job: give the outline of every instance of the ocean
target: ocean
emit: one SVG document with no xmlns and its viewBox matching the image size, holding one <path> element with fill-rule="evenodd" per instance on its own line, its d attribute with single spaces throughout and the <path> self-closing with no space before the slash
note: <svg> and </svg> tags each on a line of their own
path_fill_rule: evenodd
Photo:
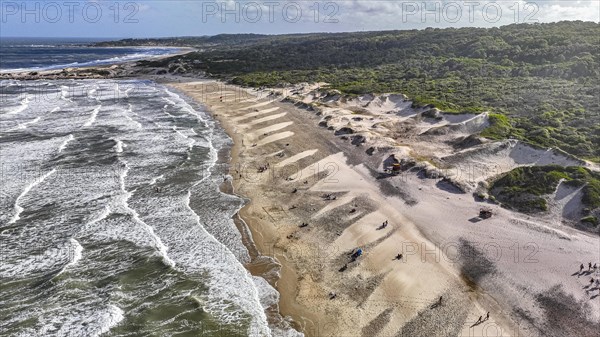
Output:
<svg viewBox="0 0 600 337">
<path fill-rule="evenodd" d="M 218 159 L 231 145 L 231 140 L 203 108 L 171 88 L 146 80 L 84 80 L 26 81 L 0 80 L 0 156 L 1 160 L 0 239 L 0 328 L 3 336 L 253 336 L 296 335 L 295 331 L 271 327 L 264 310 L 277 304 L 279 295 L 263 278 L 251 275 L 243 266 L 251 259 L 232 218 L 245 203 L 241 198 L 223 193 L 218 189 L 228 171 L 227 160 Z M 18 67 L 31 68 L 23 60 Z"/>
<path fill-rule="evenodd" d="M 0 37 L 0 72 L 4 72 L 28 70 L 44 70 L 61 69 L 67 67 L 80 67 L 106 65 L 144 59 L 172 54 L 180 50 L 180 48 L 160 47 L 125 47 L 121 48 L 95 47 L 89 46 L 103 39 L 83 39 L 27 38 L 14 38 Z"/>
</svg>

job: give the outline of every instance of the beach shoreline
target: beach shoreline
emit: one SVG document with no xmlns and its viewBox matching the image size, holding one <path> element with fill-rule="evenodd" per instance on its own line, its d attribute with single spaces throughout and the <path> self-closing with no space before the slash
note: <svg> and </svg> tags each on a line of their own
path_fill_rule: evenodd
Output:
<svg viewBox="0 0 600 337">
<path fill-rule="evenodd" d="M 360 336 L 404 333 L 427 334 L 452 331 L 461 334 L 478 334 L 492 326 L 506 336 L 535 335 L 533 328 L 522 325 L 510 307 L 524 294 L 507 294 L 512 291 L 493 278 L 498 276 L 502 261 L 490 261 L 471 245 L 479 239 L 461 237 L 474 230 L 466 228 L 452 234 L 453 221 L 460 227 L 479 204 L 452 190 L 451 186 L 441 188 L 439 179 L 422 179 L 411 173 L 405 176 L 402 189 L 378 178 L 372 168 L 379 167 L 381 156 L 364 155 L 364 149 L 318 125 L 323 116 L 306 104 L 298 104 L 272 92 L 243 88 L 209 80 L 199 82 L 187 81 L 169 84 L 206 107 L 233 140 L 231 162 L 232 192 L 250 200 L 238 213 L 250 230 L 258 252 L 276 260 L 281 266 L 280 276 L 273 285 L 280 294 L 279 310 L 284 317 L 291 317 L 293 326 L 308 336 Z M 450 240 L 462 249 L 473 249 L 476 255 L 458 263 L 447 256 L 448 252 L 441 249 Z M 448 224 L 432 231 L 427 219 L 428 207 L 455 208 L 455 214 L 449 217 L 439 212 L 429 215 L 434 221 L 447 220 Z M 514 222 L 514 214 L 496 207 L 497 216 L 493 223 Z M 360 246 L 368 253 L 355 265 L 345 255 Z M 436 301 L 441 296 L 447 299 L 452 312 L 435 313 Z M 327 185 L 327 165 L 336 165 L 336 183 Z M 396 254 L 413 248 L 411 260 L 393 261 Z M 393 221 L 392 230 L 377 232 L 377 221 Z M 501 280 L 514 278 L 510 271 L 522 272 L 524 266 L 512 267 Z M 492 312 L 492 319 L 478 322 L 479 313 Z M 324 201 L 322 193 L 335 196 L 334 201 Z M 416 206 L 408 201 L 413 197 L 420 199 Z M 479 276 L 480 268 L 494 270 Z M 564 229 L 574 238 L 581 233 Z M 254 273 L 264 271 L 250 266 L 249 270 Z M 581 253 L 593 257 L 593 249 Z M 570 284 L 567 291 L 573 291 L 578 286 Z M 345 264 L 350 266 L 347 271 L 339 272 Z M 503 234 L 492 231 L 490 238 Z M 492 265 L 481 267 L 481 260 Z M 590 237 L 591 248 L 597 243 Z M 595 306 L 592 317 L 598 318 Z M 306 219 L 308 227 L 300 226 Z M 562 256 L 559 264 L 567 263 Z M 531 230 L 521 229 L 531 236 Z M 498 299 L 506 294 L 509 299 Z"/>
<path fill-rule="evenodd" d="M 362 332 L 367 334 L 369 329 L 383 329 L 383 327 L 370 327 L 371 321 L 354 322 L 348 318 L 353 317 L 360 320 L 360 316 L 366 312 L 365 316 L 378 317 L 382 313 L 377 311 L 384 307 L 384 312 L 406 300 L 406 294 L 393 298 L 386 298 L 388 290 L 382 291 L 382 299 L 375 300 L 364 308 L 345 310 L 346 304 L 330 300 L 330 294 L 339 291 L 332 287 L 328 290 L 327 282 L 318 282 L 320 278 L 335 278 L 343 262 L 338 266 L 333 266 L 343 253 L 338 251 L 349 247 L 336 247 L 335 252 L 327 251 L 327 241 L 308 239 L 295 241 L 294 252 L 290 254 L 287 239 L 296 235 L 303 235 L 293 228 L 299 225 L 283 224 L 289 220 L 271 215 L 265 208 L 271 199 L 263 196 L 264 184 L 257 188 L 246 176 L 253 176 L 255 172 L 245 172 L 236 180 L 237 168 L 256 169 L 256 155 L 247 154 L 257 146 L 249 142 L 239 130 L 239 123 L 234 123 L 235 118 L 228 117 L 227 113 L 235 114 L 236 102 L 225 108 L 220 107 L 223 92 L 245 90 L 218 83 L 217 95 L 209 92 L 195 93 L 193 87 L 199 84 L 181 83 L 170 83 L 176 88 L 206 106 L 234 141 L 231 152 L 232 184 L 234 192 L 250 200 L 238 213 L 252 233 L 253 241 L 259 251 L 277 260 L 281 266 L 280 278 L 276 280 L 277 289 L 281 296 L 279 305 L 281 314 L 292 318 L 294 327 L 309 336 L 334 336 L 357 335 L 356 328 L 368 329 Z M 450 285 L 461 286 L 451 278 L 446 268 L 433 263 L 420 268 L 447 275 L 430 279 L 425 286 L 415 285 L 413 296 L 420 303 L 414 304 L 404 313 L 410 316 L 416 314 L 415 306 L 422 309 L 435 304 L 437 293 L 425 295 L 422 288 L 435 288 L 437 284 L 442 284 L 438 293 L 444 293 Z M 378 266 L 389 264 L 379 259 L 365 270 L 365 276 L 359 275 L 358 283 L 364 276 L 369 283 L 368 274 L 378 274 L 368 268 L 383 269 L 390 267 Z M 276 100 L 259 103 L 254 104 L 265 110 L 286 107 Z M 402 318 L 389 318 L 387 323 L 395 329 L 402 328 Z M 427 240 L 419 235 L 418 231 L 410 230 L 406 236 L 417 242 Z M 374 291 L 367 284 L 367 289 L 359 289 L 365 296 L 364 303 Z M 391 243 L 383 250 L 390 255 L 390 261 L 395 255 L 391 252 L 396 249 Z M 285 203 L 285 207 L 276 206 L 278 212 L 291 207 L 304 207 L 308 204 L 291 206 Z M 308 128 L 319 130 L 315 123 L 304 129 L 309 138 L 313 135 Z M 274 173 L 265 183 L 270 184 L 269 179 L 284 180 L 278 173 Z M 348 240 L 355 244 L 361 240 L 359 236 L 353 236 Z M 384 240 L 396 234 L 396 229 L 381 238 Z M 339 149 L 334 146 L 329 155 L 335 155 Z M 274 193 L 279 197 L 283 197 L 282 191 L 269 191 Z M 249 113 L 259 117 L 259 112 L 249 109 Z M 315 271 L 311 270 L 316 264 L 320 270 L 314 275 Z M 318 280 L 307 280 L 305 273 Z M 257 209 L 261 209 L 267 214 L 257 214 Z M 211 86 L 203 83 L 203 90 Z M 382 282 L 376 280 L 378 288 Z M 311 185 L 318 183 L 317 178 Z M 394 213 L 390 208 L 385 211 Z"/>
<path fill-rule="evenodd" d="M 113 79 L 149 79 L 173 88 L 205 107 L 233 141 L 228 155 L 220 152 L 218 160 L 229 161 L 229 178 L 221 186 L 221 191 L 244 198 L 247 202 L 233 218 L 253 261 L 245 266 L 252 275 L 262 277 L 280 293 L 278 306 L 266 309 L 269 323 L 276 326 L 290 325 L 307 336 L 470 335 L 480 335 L 492 327 L 506 336 L 542 336 L 541 328 L 552 315 L 577 312 L 577 319 L 594 327 L 600 319 L 600 305 L 597 295 L 581 290 L 589 278 L 570 273 L 581 263 L 594 262 L 600 248 L 597 237 L 564 225 L 555 218 L 564 205 L 557 201 L 553 213 L 531 218 L 473 198 L 479 183 L 500 172 L 487 169 L 469 172 L 469 178 L 453 176 L 433 165 L 431 158 L 445 158 L 448 166 L 474 163 L 499 166 L 505 171 L 512 167 L 542 163 L 576 164 L 569 158 L 511 141 L 483 143 L 473 159 L 448 145 L 450 140 L 475 133 L 486 125 L 486 114 L 475 116 L 450 116 L 435 123 L 421 120 L 426 108 L 413 109 L 408 98 L 397 95 L 372 96 L 367 104 L 313 88 L 249 89 L 191 75 L 181 76 L 170 74 L 162 76 L 142 72 L 133 63 L 114 67 Z M 382 162 L 391 153 L 402 159 L 422 158 L 397 176 L 382 174 Z M 75 75 L 54 72 L 13 78 L 17 80 L 100 78 L 88 72 L 112 66 L 77 70 Z M 554 310 L 541 301 L 548 292 L 551 300 L 567 302 L 569 306 Z M 426 131 L 419 134 L 396 130 L 403 123 L 414 123 Z M 493 208 L 494 218 L 483 221 L 476 216 L 482 206 Z M 362 248 L 365 253 L 353 262 L 348 254 Z M 490 311 L 491 319 L 477 320 Z M 494 256 L 494 249 L 500 249 L 500 256 Z M 524 309 L 528 316 L 519 316 Z"/>
</svg>

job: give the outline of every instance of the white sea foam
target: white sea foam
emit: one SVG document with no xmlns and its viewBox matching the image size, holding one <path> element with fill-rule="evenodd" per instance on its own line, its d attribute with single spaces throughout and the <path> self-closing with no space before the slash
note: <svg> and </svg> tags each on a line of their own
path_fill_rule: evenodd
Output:
<svg viewBox="0 0 600 337">
<path fill-rule="evenodd" d="M 58 152 L 61 153 L 67 147 L 68 143 L 74 140 L 74 136 L 71 134 L 69 134 L 60 146 L 59 145 Z"/>
<path fill-rule="evenodd" d="M 68 102 L 73 103 L 73 100 L 69 98 L 68 99 L 69 93 L 69 88 L 66 86 L 61 86 L 61 99 Z"/>
<path fill-rule="evenodd" d="M 124 314 L 123 310 L 113 304 L 109 304 L 100 310 L 84 310 L 80 309 L 74 312 L 63 321 L 53 317 L 44 326 L 41 330 L 42 335 L 71 336 L 85 336 L 96 337 L 106 333 L 119 324 L 124 318 Z M 57 331 L 56 326 L 61 326 Z"/>
<path fill-rule="evenodd" d="M 188 191 L 185 201 L 187 208 L 192 214 L 203 233 L 208 236 L 215 248 L 209 250 L 215 253 L 222 258 L 211 260 L 215 264 L 207 270 L 213 276 L 210 280 L 211 291 L 209 294 L 210 301 L 206 303 L 206 310 L 226 321 L 231 318 L 227 317 L 228 307 L 222 300 L 226 299 L 234 300 L 245 311 L 251 314 L 252 320 L 249 332 L 250 336 L 271 336 L 271 331 L 268 326 L 265 312 L 261 305 L 261 301 L 258 290 L 250 274 L 235 257 L 231 251 L 221 243 L 211 234 L 203 229 L 199 217 L 190 206 L 191 198 L 191 191 Z M 231 321 L 233 322 L 237 321 L 235 317 Z M 223 262 L 223 266 L 218 264 Z"/>
<path fill-rule="evenodd" d="M 11 261 L 12 262 L 0 265 L 0 277 L 12 278 L 10 277 L 27 278 L 31 273 L 46 272 L 56 270 L 60 271 L 55 275 L 59 275 L 67 268 L 75 265 L 80 261 L 82 257 L 83 248 L 76 239 L 71 238 L 67 241 L 64 241 L 52 246 L 47 247 L 42 253 L 27 256 Z"/>
<path fill-rule="evenodd" d="M 67 239 L 61 244 L 29 258 L 11 260 L 8 267 L 0 267 L 0 274 L 20 278 L 38 271 L 68 270 L 56 282 L 72 283 L 71 275 L 81 281 L 95 274 L 95 270 L 106 270 L 106 261 L 96 257 L 99 246 L 118 257 L 123 246 L 144 257 L 150 252 L 180 273 L 207 285 L 209 291 L 197 289 L 193 294 L 205 310 L 220 322 L 236 325 L 252 316 L 247 336 L 271 336 L 263 306 L 273 302 L 277 295 L 260 280 L 255 280 L 243 266 L 247 252 L 238 237 L 229 216 L 221 217 L 224 210 L 209 202 L 206 210 L 195 203 L 199 200 L 218 196 L 218 185 L 212 182 L 211 172 L 217 162 L 217 144 L 222 144 L 221 134 L 213 130 L 213 122 L 177 95 L 142 82 L 130 96 L 130 105 L 99 106 L 92 116 L 81 114 L 81 109 L 73 109 L 71 105 L 58 115 L 45 117 L 39 127 L 54 131 L 53 141 L 23 143 L 28 162 L 35 163 L 41 150 L 49 149 L 48 158 L 56 158 L 55 165 L 74 165 L 73 176 L 57 178 L 45 193 L 48 199 L 60 204 L 68 214 L 52 215 L 52 231 L 68 228 Z M 77 303 L 69 301 L 69 296 L 62 296 L 41 301 L 31 335 L 37 335 L 46 328 L 47 335 L 57 335 L 58 331 L 84 336 L 95 336 L 108 331 L 122 320 L 124 314 L 119 308 L 96 302 L 97 295 L 83 287 L 77 290 Z M 181 155 L 188 151 L 188 157 L 196 154 L 188 150 L 194 145 L 208 149 L 208 158 L 202 157 L 201 173 L 195 172 L 190 175 L 190 163 L 182 165 Z M 161 98 L 167 93 L 172 104 L 168 111 L 183 117 L 177 121 L 164 117 Z M 108 284 L 107 293 L 120 304 L 131 302 L 115 293 L 121 292 L 135 299 L 131 290 L 114 290 Z M 76 138 L 81 141 L 82 151 L 64 156 L 56 154 L 75 147 L 68 145 Z M 79 167 L 93 174 L 115 173 L 112 179 L 79 176 Z M 22 191 L 13 208 L 24 207 L 29 213 L 27 191 Z M 150 291 L 160 291 L 163 285 L 147 280 L 139 280 Z M 164 193 L 148 193 L 148 184 L 153 185 L 159 182 L 166 187 Z M 71 96 L 73 103 L 90 104 L 89 97 Z M 118 260 L 115 270 L 128 270 L 126 258 Z M 98 142 L 105 153 L 93 152 L 99 134 L 103 137 Z M 29 227 L 40 226 L 34 233 L 44 235 L 44 227 L 33 221 Z M 17 185 L 12 193 L 13 197 L 20 193 L 22 186 Z M 104 139 L 112 139 L 116 142 L 106 147 Z M 26 315 L 21 319 L 13 322 L 26 321 L 34 316 Z M 73 219 L 79 219 L 83 216 L 73 228 L 69 222 Z M 163 304 L 158 301 L 147 301 L 149 306 Z M 90 128 L 83 131 L 78 128 L 84 124 Z M 126 151 L 129 156 L 114 155 Z M 84 279 L 77 274 L 85 270 Z M 172 282 L 169 275 L 163 281 Z M 117 159 L 117 168 L 111 161 Z M 184 118 L 188 126 L 181 125 Z M 16 219 L 22 211 L 14 213 Z M 98 84 L 104 89 L 104 81 Z M 111 126 L 105 130 L 98 127 Z M 115 81 L 106 82 L 115 86 Z"/>
<path fill-rule="evenodd" d="M 133 112 L 133 107 L 130 103 L 127 110 L 122 110 L 125 117 L 127 119 L 135 125 L 137 129 L 141 129 L 143 128 L 142 124 L 137 121 L 134 120 L 129 114 L 137 115 L 137 114 Z"/>
<path fill-rule="evenodd" d="M 105 205 L 100 214 L 95 218 L 86 224 L 86 226 L 94 225 L 95 224 L 101 221 L 106 219 L 111 213 L 112 211 L 109 205 Z"/>
<path fill-rule="evenodd" d="M 13 224 L 17 222 L 20 218 L 20 214 L 25 210 L 19 205 L 22 200 L 33 188 L 41 183 L 50 176 L 56 172 L 56 169 L 54 169 L 41 176 L 40 178 L 36 179 L 26 186 L 25 188 L 15 201 L 14 206 L 15 213 L 8 223 Z"/>
<path fill-rule="evenodd" d="M 124 169 L 122 169 L 119 175 L 119 181 L 121 188 L 121 190 L 124 195 L 122 202 L 124 207 L 131 215 L 134 221 L 145 229 L 153 240 L 155 244 L 155 247 L 163 259 L 163 262 L 167 265 L 171 267 L 175 267 L 175 263 L 168 255 L 168 248 L 164 244 L 159 236 L 156 235 L 154 228 L 150 226 L 140 219 L 139 214 L 133 209 L 129 206 L 128 201 L 131 197 L 132 193 L 126 190 L 125 179 L 129 171 L 129 166 L 124 162 Z"/>
<path fill-rule="evenodd" d="M 21 102 L 19 106 L 13 110 L 6 113 L 8 115 L 13 115 L 18 114 L 26 110 L 29 106 L 30 100 L 29 95 L 26 95 L 26 96 Z"/>
<path fill-rule="evenodd" d="M 180 131 L 178 130 L 176 126 L 173 126 L 172 129 L 173 130 L 180 136 L 185 139 L 188 139 L 189 137 Z"/>
<path fill-rule="evenodd" d="M 132 87 L 125 90 L 125 97 L 127 98 L 129 97 L 129 93 L 135 88 Z"/>
<path fill-rule="evenodd" d="M 164 175 L 160 175 L 160 176 L 154 178 L 150 181 L 149 185 L 154 185 L 156 184 L 158 180 L 160 180 L 164 178 Z"/>
<path fill-rule="evenodd" d="M 89 120 L 82 126 L 85 127 L 89 127 L 93 125 L 97 118 L 98 114 L 102 107 L 102 105 L 100 105 L 94 109 L 91 114 Z"/>
<path fill-rule="evenodd" d="M 111 65 L 126 62 L 140 60 L 145 60 L 164 56 L 177 54 L 182 49 L 171 47 L 154 47 L 148 48 L 140 47 L 138 52 L 133 53 L 121 56 L 117 56 L 106 59 L 100 59 L 84 62 L 75 62 L 63 64 L 58 64 L 41 67 L 21 68 L 1 69 L 0 73 L 22 72 L 31 71 L 38 71 L 60 69 L 75 67 L 86 67 L 104 65 Z"/>
<path fill-rule="evenodd" d="M 115 152 L 120 153 L 124 152 L 123 151 L 123 147 L 125 147 L 124 143 L 120 140 L 116 139 Z"/>
<path fill-rule="evenodd" d="M 35 119 L 22 123 L 18 124 L 16 127 L 6 130 L 9 131 L 22 130 L 27 128 L 29 125 L 37 123 L 40 121 L 41 117 L 36 117 Z"/>
<path fill-rule="evenodd" d="M 175 100 L 170 100 L 174 105 L 179 107 L 184 111 L 198 118 L 204 125 L 204 126 L 208 126 L 207 120 L 199 115 L 185 100 L 178 95 L 165 88 L 165 93 L 167 93 L 170 97 L 174 99 Z"/>
<path fill-rule="evenodd" d="M 177 106 L 181 107 L 182 110 L 195 117 L 206 127 L 214 131 L 206 119 L 201 116 L 193 107 L 180 96 L 172 92 L 165 88 L 164 92 L 168 94 L 172 99 L 171 101 Z M 213 142 L 208 142 L 208 146 L 210 150 L 210 164 L 205 168 L 203 176 L 206 177 L 199 181 L 193 186 L 195 186 L 203 182 L 206 178 L 210 176 L 210 172 L 216 163 L 218 155 L 218 152 L 212 143 Z M 193 145 L 187 145 L 191 148 Z M 192 130 L 193 133 L 196 134 L 196 132 Z M 184 135 L 188 138 L 190 136 Z M 177 129 L 176 131 L 181 134 Z"/>
<path fill-rule="evenodd" d="M 76 265 L 81 259 L 83 255 L 83 248 L 77 240 L 73 238 L 70 238 L 67 245 L 69 247 L 67 248 L 69 260 L 55 277 L 61 274 L 66 270 L 71 267 Z"/>
</svg>

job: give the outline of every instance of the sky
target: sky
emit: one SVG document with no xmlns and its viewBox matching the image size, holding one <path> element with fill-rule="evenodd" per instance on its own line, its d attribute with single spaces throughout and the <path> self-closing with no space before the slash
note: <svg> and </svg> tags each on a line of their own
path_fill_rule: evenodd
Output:
<svg viewBox="0 0 600 337">
<path fill-rule="evenodd" d="M 82 37 L 129 38 L 214 35 L 224 33 L 253 33 L 268 34 L 416 29 L 456 27 L 491 27 L 517 23 L 541 23 L 567 20 L 600 21 L 600 0 L 530 0 L 469 0 L 465 1 L 353 0 L 335 1 L 303 0 L 299 1 L 287 0 L 217 0 L 213 1 L 195 0 L 161 0 L 125 1 L 113 0 L 16 1 L 0 0 L 0 37 Z"/>
</svg>

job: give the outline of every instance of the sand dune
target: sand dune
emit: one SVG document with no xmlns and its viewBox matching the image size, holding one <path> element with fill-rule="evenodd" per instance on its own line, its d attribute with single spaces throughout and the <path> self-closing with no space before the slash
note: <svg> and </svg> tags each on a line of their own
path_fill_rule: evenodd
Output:
<svg viewBox="0 0 600 337">
<path fill-rule="evenodd" d="M 262 107 L 267 105 L 271 103 L 270 101 L 264 101 L 266 102 L 261 102 L 250 106 L 239 108 L 239 110 L 246 110 L 256 108 Z M 252 100 L 251 98 L 250 100 Z"/>
<path fill-rule="evenodd" d="M 279 100 L 287 98 L 288 103 L 256 98 L 257 105 L 248 106 L 243 102 L 220 103 L 217 93 L 197 97 L 215 113 L 235 141 L 233 167 L 254 167 L 270 162 L 271 168 L 262 173 L 249 172 L 233 182 L 234 191 L 253 200 L 239 212 L 249 226 L 259 251 L 276 258 L 282 266 L 276 289 L 281 293 L 278 312 L 293 319 L 293 325 L 309 336 L 475 336 L 481 335 L 524 336 L 561 335 L 560 327 L 546 324 L 553 317 L 573 312 L 581 324 L 594 327 L 600 319 L 600 303 L 591 299 L 596 293 L 581 289 L 592 274 L 574 274 L 580 263 L 597 260 L 600 244 L 597 238 L 563 225 L 554 218 L 529 217 L 491 205 L 495 214 L 492 219 L 481 220 L 477 216 L 482 203 L 439 179 L 445 176 L 474 191 L 479 183 L 517 166 L 553 163 L 568 165 L 578 161 L 554 151 L 534 148 L 513 140 L 501 142 L 482 141 L 466 146 L 464 137 L 485 127 L 487 115 L 447 116 L 427 108 L 416 108 L 402 95 L 369 95 L 353 98 L 319 92 L 316 85 L 305 85 L 291 90 L 281 90 Z M 415 169 L 393 177 L 382 174 L 382 162 L 391 153 L 415 163 Z M 556 214 L 568 214 L 578 203 L 578 191 L 559 186 L 554 197 Z M 290 111 L 252 120 L 240 117 L 246 110 L 259 107 L 274 113 L 280 108 Z M 309 111 L 293 107 L 293 102 L 317 102 L 321 105 Z M 349 253 L 360 246 L 365 253 L 352 263 Z M 426 178 L 434 169 L 441 174 L 436 178 Z M 262 97 L 276 89 L 253 92 Z M 174 85 L 185 92 L 188 88 L 185 83 Z M 489 311 L 490 319 L 476 322 Z M 404 254 L 401 260 L 393 259 L 399 253 Z M 388 219 L 388 227 L 379 228 Z"/>
<path fill-rule="evenodd" d="M 295 132 L 288 131 L 287 131 L 275 134 L 266 137 L 260 140 L 256 143 L 257 146 L 261 146 L 293 136 Z"/>
<path fill-rule="evenodd" d="M 279 110 L 279 107 L 273 107 L 275 108 L 266 109 L 251 113 L 242 115 L 242 116 L 234 118 L 233 120 L 236 122 L 244 120 L 249 118 L 258 116 L 269 113 Z"/>
<path fill-rule="evenodd" d="M 276 164 L 275 167 L 283 167 L 290 164 L 294 163 L 301 159 L 311 156 L 318 152 L 318 149 L 313 149 L 311 150 L 307 150 L 303 152 L 294 155 Z"/>
<path fill-rule="evenodd" d="M 280 123 L 272 125 L 256 130 L 248 135 L 254 138 L 267 134 L 271 132 L 278 131 L 287 127 L 293 124 L 293 122 L 282 122 L 284 123 Z"/>
<path fill-rule="evenodd" d="M 240 125 L 240 128 L 250 128 L 255 125 L 267 122 L 284 117 L 287 113 L 283 112 L 285 113 L 281 113 L 264 117 L 259 119 L 254 120 L 251 122 L 244 124 Z"/>
</svg>

